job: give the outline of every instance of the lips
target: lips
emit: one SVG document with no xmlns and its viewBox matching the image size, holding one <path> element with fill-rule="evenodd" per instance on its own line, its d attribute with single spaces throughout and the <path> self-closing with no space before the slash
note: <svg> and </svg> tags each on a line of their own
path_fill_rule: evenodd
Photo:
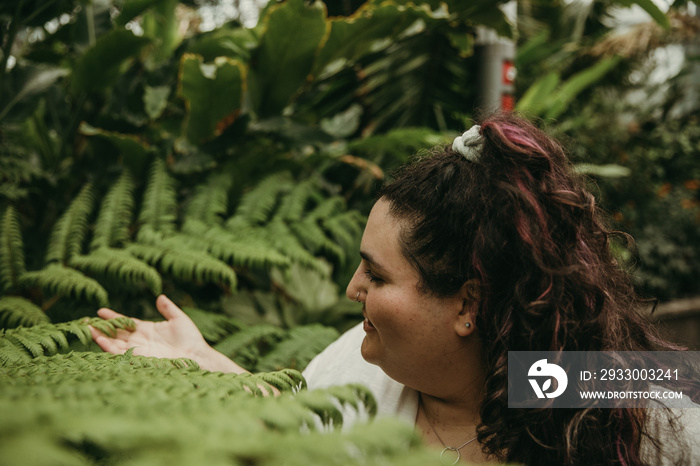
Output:
<svg viewBox="0 0 700 466">
<path fill-rule="evenodd" d="M 374 330 L 375 328 L 374 326 L 367 316 L 365 314 L 365 319 L 363 323 L 363 328 L 366 332 Z"/>
</svg>

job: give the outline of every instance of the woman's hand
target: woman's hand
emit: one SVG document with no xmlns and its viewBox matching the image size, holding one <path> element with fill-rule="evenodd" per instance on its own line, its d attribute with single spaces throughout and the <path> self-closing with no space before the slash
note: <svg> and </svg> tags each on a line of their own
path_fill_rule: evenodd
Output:
<svg viewBox="0 0 700 466">
<path fill-rule="evenodd" d="M 195 325 L 189 317 L 163 294 L 156 299 L 156 307 L 166 320 L 162 322 L 150 322 L 132 318 L 135 323 L 135 329 L 131 331 L 119 329 L 115 337 L 109 337 L 91 326 L 92 339 L 105 351 L 114 354 L 122 354 L 132 348 L 135 355 L 149 356 L 163 358 L 189 358 L 198 363 L 202 369 L 216 371 L 242 373 L 246 371 L 228 358 L 208 345 Z M 96 312 L 102 319 L 110 319 L 124 316 L 112 310 L 103 308 Z"/>
</svg>

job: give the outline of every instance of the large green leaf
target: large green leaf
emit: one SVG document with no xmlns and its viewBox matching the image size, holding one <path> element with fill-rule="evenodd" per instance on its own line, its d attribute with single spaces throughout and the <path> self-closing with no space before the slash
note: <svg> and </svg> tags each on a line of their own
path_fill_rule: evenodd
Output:
<svg viewBox="0 0 700 466">
<path fill-rule="evenodd" d="M 153 51 L 147 58 L 146 62 L 147 66 L 154 68 L 161 63 L 171 58 L 172 54 L 182 41 L 182 36 L 180 32 L 180 19 L 176 13 L 176 9 L 179 3 L 179 0 L 161 0 L 153 5 L 142 17 L 141 22 L 144 32 L 144 36 L 152 39 L 155 46 Z"/>
<path fill-rule="evenodd" d="M 120 14 L 114 19 L 115 25 L 124 26 L 130 21 L 141 14 L 154 5 L 162 3 L 169 0 L 124 0 Z"/>
<path fill-rule="evenodd" d="M 316 2 L 310 6 L 305 6 L 303 0 L 290 0 L 284 3 L 271 7 L 263 21 L 264 30 L 256 56 L 253 60 L 248 80 L 254 106 L 259 116 L 264 117 L 279 114 L 306 81 L 311 69 L 318 49 L 327 35 L 329 24 L 325 19 L 325 7 L 322 2 Z"/>
<path fill-rule="evenodd" d="M 578 94 L 598 81 L 619 63 L 621 58 L 617 56 L 613 56 L 601 60 L 594 65 L 574 75 L 561 85 L 552 98 L 552 102 L 545 116 L 548 118 L 555 119 L 565 111 L 568 104 L 575 99 Z"/>
<path fill-rule="evenodd" d="M 535 115 L 540 115 L 543 110 L 547 108 L 548 103 L 548 99 L 552 94 L 560 81 L 560 77 L 557 72 L 553 71 L 539 79 L 529 87 L 518 101 L 516 106 L 516 110 L 521 111 Z"/>
<path fill-rule="evenodd" d="M 149 43 L 149 39 L 135 36 L 131 31 L 124 29 L 116 29 L 99 38 L 94 46 L 87 50 L 83 56 L 79 59 L 74 68 L 72 86 L 74 92 L 89 92 L 108 88 L 113 82 L 121 76 L 120 69 L 129 60 L 137 57 L 143 47 Z"/>
<path fill-rule="evenodd" d="M 634 3 L 638 5 L 643 9 L 661 26 L 665 29 L 670 29 L 670 23 L 669 19 L 667 15 L 661 11 L 654 1 L 650 0 L 634 0 Z"/>
<path fill-rule="evenodd" d="M 426 23 L 431 17 L 431 12 L 425 8 L 419 8 L 414 5 L 404 6 L 387 2 L 380 5 L 374 6 L 368 3 L 357 11 L 349 18 L 335 18 L 330 23 L 330 32 L 319 53 L 314 66 L 314 75 L 323 77 L 336 71 L 344 66 L 352 65 L 357 59 L 385 48 L 394 43 L 401 34 L 405 34 L 410 26 L 415 25 L 415 29 L 424 28 Z M 444 17 L 440 21 L 447 21 Z"/>
<path fill-rule="evenodd" d="M 185 99 L 188 110 L 188 117 L 186 121 L 186 133 L 189 140 L 193 142 L 200 142 L 217 136 L 227 127 L 234 122 L 241 110 L 242 97 L 244 89 L 245 69 L 243 64 L 237 60 L 226 57 L 217 57 L 214 62 L 205 64 L 201 56 L 186 53 L 181 60 L 180 83 L 180 94 Z"/>
</svg>

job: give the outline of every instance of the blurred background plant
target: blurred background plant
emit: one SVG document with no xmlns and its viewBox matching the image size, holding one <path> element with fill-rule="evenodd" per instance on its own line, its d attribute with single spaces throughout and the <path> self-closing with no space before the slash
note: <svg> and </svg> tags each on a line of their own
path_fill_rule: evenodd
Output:
<svg viewBox="0 0 700 466">
<path fill-rule="evenodd" d="M 616 224 L 636 237 L 638 249 L 623 257 L 637 265 L 636 278 L 643 294 L 668 299 L 695 295 L 698 264 L 698 176 L 697 11 L 693 2 L 674 1 L 665 12 L 650 1 L 519 2 L 516 28 L 499 8 L 505 2 L 305 1 L 228 3 L 166 0 L 24 0 L 0 5 L 2 61 L 0 68 L 0 200 L 2 211 L 2 293 L 37 307 L 55 323 L 92 313 L 97 305 L 110 305 L 130 315 L 154 317 L 153 296 L 163 291 L 185 306 L 235 318 L 245 314 L 247 325 L 269 324 L 286 328 L 318 322 L 342 332 L 355 321 L 358 309 L 342 295 L 355 266 L 357 246 L 375 186 L 414 152 L 449 140 L 477 115 L 476 29 L 483 26 L 517 42 L 517 110 L 539 118 L 543 127 L 569 142 L 578 168 L 589 175 Z M 676 69 L 659 79 L 661 57 L 681 51 Z M 20 322 L 12 306 L 3 306 L 6 322 Z"/>
<path fill-rule="evenodd" d="M 192 317 L 208 341 L 252 371 L 303 368 L 315 354 L 360 318 L 358 305 L 343 296 L 358 260 L 356 252 L 375 188 L 389 172 L 420 150 L 448 141 L 469 126 L 479 112 L 477 29 L 486 28 L 516 43 L 516 107 L 564 141 L 616 226 L 636 237 L 636 250 L 616 245 L 621 259 L 633 266 L 641 293 L 666 300 L 696 296 L 700 256 L 699 24 L 695 3 L 677 0 L 661 7 L 649 0 L 518 1 L 517 24 L 512 25 L 500 7 L 507 2 L 454 0 L 244 1 L 177 0 L 20 0 L 0 3 L 0 362 L 19 365 L 0 377 L 7 384 L 22 363 L 9 355 L 22 354 L 40 366 L 63 367 L 76 361 L 38 360 L 43 352 L 95 349 L 83 338 L 56 337 L 62 327 L 107 305 L 132 317 L 158 318 L 154 306 L 155 295 L 166 293 Z M 75 443 L 79 451 L 110 456 L 96 440 Z"/>
</svg>

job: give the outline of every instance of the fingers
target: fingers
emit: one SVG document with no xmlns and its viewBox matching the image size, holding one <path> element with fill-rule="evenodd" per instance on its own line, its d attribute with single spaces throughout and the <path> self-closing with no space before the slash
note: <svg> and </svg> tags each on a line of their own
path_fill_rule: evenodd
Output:
<svg viewBox="0 0 700 466">
<path fill-rule="evenodd" d="M 103 351 L 108 352 L 114 354 L 124 354 L 128 348 L 127 349 L 124 341 L 118 340 L 113 339 L 106 336 L 92 326 L 88 326 L 92 337 L 95 342 Z"/>
<path fill-rule="evenodd" d="M 125 317 L 125 316 L 110 309 L 104 308 L 102 308 L 97 311 L 98 316 L 106 320 L 115 318 L 120 317 Z"/>
<path fill-rule="evenodd" d="M 159 295 L 156 301 L 156 306 L 159 312 L 168 320 L 172 320 L 172 319 L 186 315 L 183 311 L 168 298 L 164 295 Z"/>
</svg>

